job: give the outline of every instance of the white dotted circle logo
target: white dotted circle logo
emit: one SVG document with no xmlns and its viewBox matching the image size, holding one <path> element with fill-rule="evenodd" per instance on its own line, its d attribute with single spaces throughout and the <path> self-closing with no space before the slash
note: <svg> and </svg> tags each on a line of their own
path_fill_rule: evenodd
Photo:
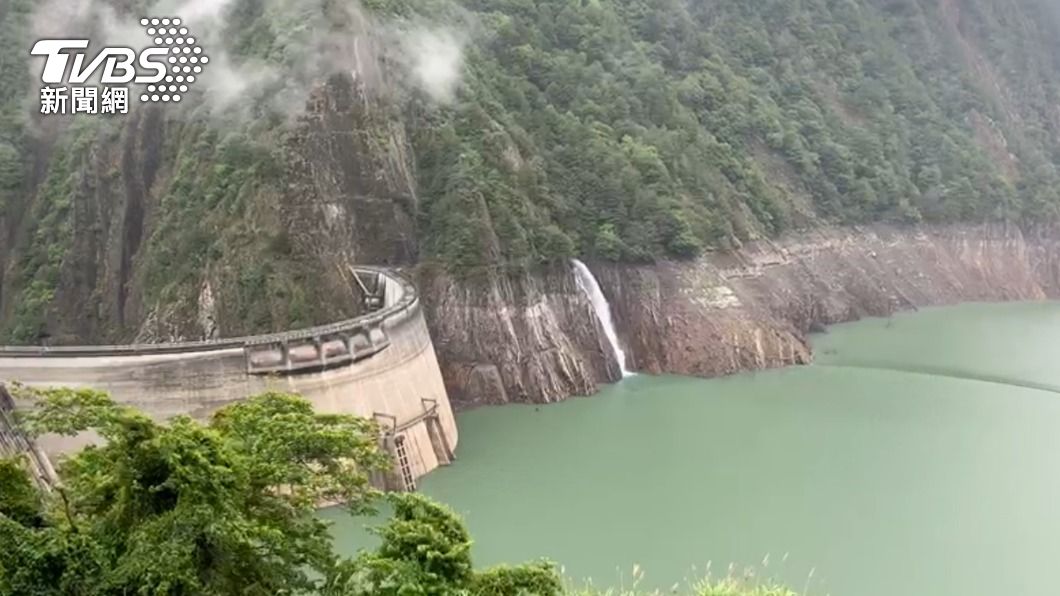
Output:
<svg viewBox="0 0 1060 596">
<path fill-rule="evenodd" d="M 155 84 L 147 85 L 140 97 L 141 102 L 179 102 L 188 90 L 188 85 L 194 83 L 197 78 L 190 73 L 201 74 L 204 66 L 209 63 L 209 59 L 195 37 L 189 35 L 189 29 L 183 25 L 180 18 L 164 17 L 146 17 L 139 20 L 140 24 L 145 30 L 147 35 L 152 38 L 155 47 L 166 48 L 168 56 L 166 60 L 169 70 L 163 80 Z"/>
</svg>

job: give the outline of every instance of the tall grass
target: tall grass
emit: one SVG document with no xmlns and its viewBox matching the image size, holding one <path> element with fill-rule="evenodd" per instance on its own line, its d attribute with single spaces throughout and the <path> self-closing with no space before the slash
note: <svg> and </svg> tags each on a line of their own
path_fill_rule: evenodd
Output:
<svg viewBox="0 0 1060 596">
<path fill-rule="evenodd" d="M 747 569 L 738 574 L 731 565 L 724 578 L 714 578 L 710 572 L 709 563 L 705 574 L 686 584 L 676 583 L 668 589 L 659 589 L 647 590 L 640 587 L 644 574 L 639 565 L 634 565 L 629 586 L 625 586 L 624 582 L 618 587 L 596 588 L 591 581 L 579 586 L 569 586 L 564 596 L 655 596 L 674 595 L 703 596 L 806 596 L 806 587 L 803 594 L 777 583 L 774 579 L 765 579 L 758 577 L 753 569 Z M 807 579 L 807 589 L 813 576 L 812 570 Z M 768 556 L 764 563 L 768 566 Z"/>
</svg>

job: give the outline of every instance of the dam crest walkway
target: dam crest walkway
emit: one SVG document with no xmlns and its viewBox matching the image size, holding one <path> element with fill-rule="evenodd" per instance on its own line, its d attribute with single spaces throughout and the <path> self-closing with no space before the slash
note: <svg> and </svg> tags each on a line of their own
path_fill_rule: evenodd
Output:
<svg viewBox="0 0 1060 596">
<path fill-rule="evenodd" d="M 384 430 L 384 444 L 399 464 L 394 478 L 381 483 L 389 488 L 414 489 L 416 478 L 450 461 L 457 442 L 457 429 L 415 285 L 404 275 L 391 269 L 360 265 L 350 268 L 363 293 L 367 314 L 316 327 L 251 336 L 174 343 L 79 346 L 0 346 L 0 383 L 16 381 L 31 387 L 68 386 L 107 390 L 117 402 L 136 407 L 160 421 L 178 414 L 204 420 L 225 405 L 269 390 L 301 394 L 321 413 L 353 414 L 378 420 Z M 50 456 L 73 451 L 96 439 L 90 436 L 66 437 L 48 436 L 37 441 Z"/>
</svg>

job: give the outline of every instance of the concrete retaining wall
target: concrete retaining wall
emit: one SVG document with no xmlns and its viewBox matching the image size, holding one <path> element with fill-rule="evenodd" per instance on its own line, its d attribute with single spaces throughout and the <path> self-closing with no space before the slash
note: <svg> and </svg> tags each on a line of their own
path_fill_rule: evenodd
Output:
<svg viewBox="0 0 1060 596">
<path fill-rule="evenodd" d="M 310 400 L 319 412 L 355 414 L 370 418 L 376 416 L 386 429 L 396 422 L 399 429 L 436 405 L 438 425 L 450 450 L 457 444 L 457 429 L 416 290 L 403 278 L 387 272 L 383 277 L 387 290 L 383 310 L 351 321 L 309 330 L 211 343 L 165 344 L 140 348 L 127 346 L 70 348 L 0 348 L 0 381 L 18 381 L 30 386 L 92 387 L 108 391 L 116 401 L 137 407 L 159 420 L 182 413 L 204 421 L 221 406 L 269 390 L 297 393 Z M 316 367 L 271 374 L 252 374 L 248 354 L 269 344 L 323 345 L 320 338 L 350 331 L 383 338 L 376 349 L 360 359 L 326 367 Z M 441 464 L 429 436 L 428 421 L 421 420 L 398 432 L 404 436 L 412 476 L 417 478 Z M 47 436 L 38 442 L 51 455 L 69 452 L 93 440 L 88 436 L 71 438 Z"/>
</svg>

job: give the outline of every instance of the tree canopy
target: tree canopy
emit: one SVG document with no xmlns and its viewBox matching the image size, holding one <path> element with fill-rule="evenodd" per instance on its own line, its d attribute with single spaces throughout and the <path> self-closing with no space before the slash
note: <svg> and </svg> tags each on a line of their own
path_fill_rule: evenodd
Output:
<svg viewBox="0 0 1060 596">
<path fill-rule="evenodd" d="M 61 463 L 62 486 L 53 495 L 28 496 L 25 479 L 1 484 L 4 517 L 0 518 L 0 542 L 17 546 L 0 554 L 1 585 L 14 594 L 271 594 L 309 592 L 336 564 L 326 525 L 312 514 L 319 502 L 342 501 L 354 514 L 366 512 L 374 495 L 367 474 L 382 467 L 374 423 L 357 417 L 317 415 L 306 400 L 272 392 L 222 409 L 207 425 L 180 416 L 163 425 L 132 409 L 115 404 L 106 394 L 89 390 L 56 389 L 42 392 L 39 407 L 27 416 L 27 426 L 34 431 L 67 434 L 90 430 L 104 439 Z M 5 477 L 16 477 L 14 463 L 6 462 L 3 469 Z"/>
<path fill-rule="evenodd" d="M 574 254 L 634 262 L 694 256 L 707 247 L 726 249 L 748 239 L 827 224 L 1009 221 L 1055 221 L 1060 209 L 1055 192 L 1060 120 L 1055 117 L 1060 67 L 1053 50 L 1058 29 L 1056 11 L 1040 0 L 963 2 L 824 0 L 715 1 L 701 2 L 626 0 L 473 0 L 461 2 L 484 31 L 467 50 L 468 65 L 460 100 L 434 118 L 413 123 L 422 176 L 427 244 L 434 256 L 451 263 L 526 263 Z M 444 0 L 418 3 L 393 0 L 376 3 L 394 12 L 444 11 Z M 498 252 L 483 252 L 481 236 L 461 236 L 463 228 L 494 230 Z M 554 225 L 548 244 L 539 241 L 545 227 Z"/>
<path fill-rule="evenodd" d="M 328 526 L 314 513 L 322 503 L 341 503 L 354 516 L 371 512 L 379 494 L 369 485 L 369 475 L 388 465 L 378 448 L 378 429 L 373 422 L 353 416 L 315 414 L 307 401 L 289 394 L 266 393 L 222 409 L 206 425 L 181 416 L 161 425 L 134 409 L 118 405 L 104 393 L 79 388 L 40 391 L 38 406 L 25 417 L 25 427 L 36 433 L 96 432 L 102 440 L 62 462 L 59 472 L 62 483 L 51 492 L 39 491 L 17 459 L 0 461 L 0 595 L 238 595 L 319 594 L 328 596 L 460 594 L 504 596 L 524 593 L 555 595 L 562 586 L 550 563 L 475 571 L 470 560 L 471 541 L 460 519 L 448 509 L 419 495 L 391 494 L 394 517 L 380 529 L 381 547 L 345 561 L 334 552 Z"/>
<path fill-rule="evenodd" d="M 420 494 L 392 493 L 382 497 L 368 484 L 369 474 L 388 465 L 377 449 L 379 431 L 373 422 L 358 417 L 316 414 L 306 400 L 290 394 L 266 393 L 221 409 L 206 425 L 182 416 L 160 424 L 134 409 L 118 405 L 107 394 L 87 389 L 56 389 L 35 392 L 40 402 L 23 420 L 30 432 L 70 434 L 91 430 L 102 440 L 61 462 L 59 484 L 46 491 L 33 482 L 20 459 L 0 459 L 0 596 L 233 596 L 258 595 L 383 596 L 615 596 L 637 593 L 571 588 L 549 560 L 476 569 L 471 556 L 472 540 L 461 519 L 451 509 Z M 380 545 L 345 559 L 334 552 L 327 524 L 314 514 L 319 504 L 341 502 L 351 515 L 367 514 L 384 497 L 393 513 L 383 525 L 373 529 Z M 706 579 L 686 588 L 698 596 L 798 596 L 793 592 L 769 582 L 730 577 L 717 581 Z"/>
<path fill-rule="evenodd" d="M 354 164 L 398 161 L 402 189 L 382 192 L 380 228 L 415 236 L 416 261 L 442 265 L 455 273 L 532 268 L 575 256 L 629 262 L 692 258 L 706 250 L 730 250 L 749 240 L 825 225 L 997 222 L 1033 225 L 1060 221 L 1060 52 L 1060 16 L 1050 0 L 759 0 L 386 0 L 292 1 L 231 0 L 214 48 L 247 74 L 273 68 L 305 85 L 289 98 L 295 106 L 324 85 L 328 72 L 308 81 L 298 64 L 326 38 L 358 35 L 350 10 L 379 26 L 383 69 L 394 86 L 351 117 L 329 121 L 330 133 L 364 139 L 363 150 L 334 166 L 357 175 L 353 188 L 379 182 Z M 149 169 L 159 168 L 150 188 L 127 197 L 134 168 L 116 167 L 125 141 L 138 135 L 139 119 L 77 119 L 47 139 L 27 123 L 27 95 L 38 91 L 21 60 L 0 61 L 0 216 L 6 227 L 0 336 L 7 342 L 34 343 L 65 313 L 55 310 L 66 288 L 101 292 L 119 305 L 86 311 L 85 333 L 125 340 L 141 332 L 142 314 L 113 318 L 125 302 L 101 281 L 83 280 L 108 253 L 101 238 L 119 238 L 106 219 L 78 214 L 119 212 L 145 195 L 150 218 L 124 221 L 131 241 L 123 269 L 132 299 L 191 329 L 206 279 L 227 333 L 234 335 L 327 321 L 329 299 L 311 268 L 316 250 L 298 241 L 315 233 L 285 213 L 286 195 L 298 172 L 285 169 L 326 156 L 300 153 L 298 119 L 271 112 L 277 90 L 265 84 L 249 86 L 237 104 L 254 118 L 220 113 L 194 89 L 167 118 Z M 426 26 L 460 39 L 459 85 L 449 101 L 439 102 L 411 84 L 400 36 Z M 0 14 L 0 44 L 14 57 L 31 44 L 32 0 L 8 0 Z M 380 216 L 371 206 L 352 216 L 368 222 Z"/>
</svg>

